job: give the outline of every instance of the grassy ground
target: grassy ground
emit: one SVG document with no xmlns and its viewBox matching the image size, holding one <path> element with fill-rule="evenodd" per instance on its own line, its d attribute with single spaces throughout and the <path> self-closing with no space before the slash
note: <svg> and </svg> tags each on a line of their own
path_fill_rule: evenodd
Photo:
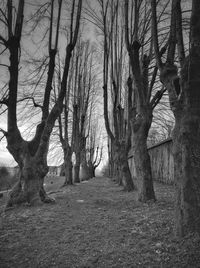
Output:
<svg viewBox="0 0 200 268">
<path fill-rule="evenodd" d="M 195 235 L 189 236 L 182 240 L 177 240 L 173 234 L 173 198 L 174 194 L 173 187 L 155 183 L 155 188 L 158 201 L 154 203 L 143 204 L 136 201 L 136 193 L 127 193 L 108 178 L 96 178 L 78 185 L 62 188 L 63 178 L 49 178 L 46 182 L 46 188 L 56 200 L 55 205 L 44 204 L 31 207 L 21 206 L 2 214 L 0 225 L 0 267 L 26 268 L 39 267 L 43 268 L 58 267 L 64 268 L 83 267 L 115 268 L 130 267 L 187 267 L 200 268 L 200 239 Z M 6 200 L 1 199 L 1 207 Z"/>
</svg>

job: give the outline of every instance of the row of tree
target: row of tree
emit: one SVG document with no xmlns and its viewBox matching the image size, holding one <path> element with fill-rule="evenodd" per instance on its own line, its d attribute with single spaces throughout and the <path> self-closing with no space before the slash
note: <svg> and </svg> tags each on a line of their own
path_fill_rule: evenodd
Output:
<svg viewBox="0 0 200 268">
<path fill-rule="evenodd" d="M 175 166 L 176 194 L 176 233 L 182 235 L 190 231 L 200 232 L 200 223 L 199 142 L 200 120 L 199 105 L 200 25 L 200 2 L 196 0 L 189 4 L 182 0 L 156 1 L 137 0 L 133 1 L 105 0 L 98 0 L 94 2 L 84 1 L 84 14 L 87 20 L 92 21 L 93 25 L 100 34 L 97 38 L 100 42 L 102 59 L 103 99 L 105 127 L 109 138 L 109 159 L 112 173 L 128 192 L 137 188 L 140 201 L 156 200 L 153 184 L 150 161 L 147 149 L 147 141 L 153 118 L 153 113 L 158 106 L 163 95 L 168 92 L 171 109 L 175 118 L 175 126 L 173 134 L 173 149 Z M 20 179 L 11 192 L 8 205 L 25 201 L 32 202 L 39 196 L 43 202 L 51 202 L 43 187 L 44 178 L 48 171 L 47 160 L 50 138 L 57 119 L 58 121 L 59 138 L 63 149 L 66 184 L 72 184 L 72 152 L 76 155 L 74 178 L 75 182 L 79 181 L 80 163 L 90 178 L 94 174 L 94 170 L 102 156 L 102 150 L 96 143 L 97 127 L 94 122 L 95 93 L 97 89 L 94 51 L 89 42 L 83 42 L 79 33 L 82 5 L 82 0 L 69 2 L 60 0 L 39 5 L 35 12 L 28 15 L 24 0 L 19 0 L 14 3 L 10 0 L 1 3 L 0 21 L 3 26 L 0 34 L 1 56 L 6 63 L 0 65 L 8 67 L 9 82 L 2 89 L 1 105 L 6 106 L 7 120 L 7 130 L 0 129 L 7 140 L 7 147 L 20 167 Z M 39 26 L 42 19 L 46 19 L 42 40 L 47 40 L 48 45 L 41 49 L 40 57 L 48 53 L 42 60 L 36 60 L 35 69 L 31 76 L 31 83 L 20 82 L 21 72 L 25 65 L 23 47 L 27 46 L 22 30 L 26 23 L 32 23 L 32 30 L 36 32 L 36 41 L 40 33 Z M 31 140 L 24 139 L 17 123 L 19 102 L 32 100 L 36 109 L 39 109 L 40 121 L 37 115 L 37 125 L 34 136 Z M 132 178 L 128 162 L 128 154 L 131 147 L 133 151 L 137 178 Z M 25 87 L 32 85 L 34 90 L 31 95 Z M 19 98 L 22 91 L 27 92 L 27 96 Z M 67 42 L 64 51 L 61 43 Z M 34 98 L 39 91 L 38 101 Z"/>
<path fill-rule="evenodd" d="M 199 88 L 200 84 L 199 75 L 200 49 L 200 26 L 198 13 L 200 9 L 200 2 L 195 0 L 190 3 L 180 0 L 164 1 L 144 1 L 140 0 L 130 1 L 126 0 L 124 4 L 119 1 L 98 0 L 100 11 L 89 12 L 94 24 L 98 25 L 103 37 L 104 54 L 103 69 L 104 115 L 106 129 L 110 140 L 110 159 L 113 175 L 117 177 L 120 184 L 122 183 L 129 192 L 135 188 L 136 180 L 139 194 L 139 201 L 156 200 L 154 189 L 149 155 L 147 149 L 147 141 L 150 128 L 152 124 L 154 111 L 166 91 L 168 91 L 170 106 L 175 118 L 175 125 L 172 136 L 173 140 L 174 168 L 176 191 L 176 231 L 177 235 L 185 235 L 189 230 L 200 232 L 200 189 L 199 176 L 200 172 L 199 151 L 199 129 L 200 123 L 199 110 Z M 128 162 L 128 155 L 130 147 L 132 147 L 137 179 L 131 178 Z M 110 95 L 112 100 L 112 110 L 108 111 L 108 99 Z"/>
</svg>

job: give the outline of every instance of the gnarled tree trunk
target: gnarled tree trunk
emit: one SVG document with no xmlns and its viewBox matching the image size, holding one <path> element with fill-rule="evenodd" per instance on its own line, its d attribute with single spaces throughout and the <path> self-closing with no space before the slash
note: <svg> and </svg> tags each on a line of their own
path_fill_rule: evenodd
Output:
<svg viewBox="0 0 200 268">
<path fill-rule="evenodd" d="M 169 46 L 165 64 L 159 56 L 159 46 L 157 32 L 157 26 L 156 1 L 152 0 L 152 19 L 154 46 L 155 53 L 158 67 L 160 71 L 160 80 L 168 90 L 171 108 L 175 117 L 175 125 L 173 133 L 174 172 L 176 192 L 176 212 L 175 219 L 176 227 L 175 231 L 178 236 L 186 235 L 190 232 L 196 232 L 200 234 L 200 137 L 200 70 L 200 1 L 196 0 L 192 0 L 192 8 L 190 24 L 190 40 L 189 55 L 185 57 L 185 50 L 182 23 L 182 13 L 180 0 L 172 0 L 171 23 L 169 39 Z M 177 47 L 180 72 L 179 72 L 174 60 L 176 48 Z"/>
<path fill-rule="evenodd" d="M 46 157 L 38 158 L 37 154 L 32 149 L 29 145 L 31 143 L 18 139 L 14 147 L 12 143 L 10 146 L 10 140 L 7 136 L 8 141 L 8 145 L 7 147 L 10 152 L 15 156 L 18 161 L 20 172 L 19 181 L 15 185 L 10 193 L 9 198 L 7 203 L 7 207 L 13 206 L 15 204 L 19 204 L 25 202 L 29 203 L 31 205 L 39 200 L 49 203 L 54 201 L 54 199 L 48 197 L 45 190 L 43 186 L 44 178 L 48 172 L 48 167 L 46 161 Z"/>
<path fill-rule="evenodd" d="M 137 118 L 132 125 L 132 147 L 133 147 L 135 167 L 137 179 L 139 186 L 139 190 L 138 197 L 139 201 L 145 202 L 149 200 L 156 200 L 153 185 L 153 181 L 152 177 L 150 157 L 147 148 L 147 139 L 152 120 L 152 117 L 151 110 L 147 111 L 148 114 L 144 113 L 138 116 Z"/>
<path fill-rule="evenodd" d="M 41 201 L 46 202 L 50 202 L 54 200 L 48 198 L 44 189 L 43 184 L 44 178 L 48 171 L 47 160 L 47 154 L 49 147 L 49 140 L 56 120 L 62 111 L 64 98 L 66 93 L 66 86 L 72 52 L 75 46 L 77 38 L 81 13 L 82 1 L 79 0 L 77 10 L 77 15 L 74 24 L 73 15 L 75 11 L 73 3 L 72 12 L 72 17 L 70 35 L 70 42 L 67 46 L 64 66 L 64 70 L 62 76 L 61 87 L 56 101 L 51 110 L 50 109 L 50 99 L 55 66 L 55 60 L 57 48 L 59 32 L 62 1 L 59 1 L 58 5 L 57 26 L 54 34 L 55 40 L 52 40 L 53 23 L 54 19 L 53 14 L 54 6 L 54 2 L 52 1 L 51 5 L 49 33 L 49 59 L 46 85 L 44 89 L 43 104 L 38 106 L 33 99 L 35 107 L 40 107 L 42 111 L 41 118 L 41 123 L 37 126 L 34 138 L 30 141 L 25 141 L 21 135 L 17 123 L 18 78 L 19 74 L 20 54 L 21 48 L 20 44 L 21 40 L 24 14 L 24 0 L 18 1 L 18 7 L 17 9 L 12 1 L 7 1 L 7 12 L 5 12 L 4 17 L 8 23 L 4 24 L 9 28 L 5 32 L 7 41 L 0 36 L 6 46 L 10 54 L 9 61 L 10 59 L 9 74 L 10 76 L 8 90 L 8 96 L 4 103 L 8 108 L 8 121 L 7 119 L 8 131 L 4 131 L 7 139 L 8 149 L 18 164 L 20 169 L 20 177 L 19 181 L 11 191 L 7 206 L 11 206 L 16 203 L 28 202 L 30 204 L 40 197 Z M 75 28 L 73 31 L 73 25 Z"/>
<path fill-rule="evenodd" d="M 176 187 L 176 233 L 181 236 L 186 234 L 191 231 L 195 232 L 196 231 L 200 233 L 200 179 L 199 181 L 200 173 L 200 112 L 194 111 L 192 107 L 189 109 L 183 109 L 182 113 L 181 113 L 179 118 L 176 117 L 176 123 L 175 128 L 173 134 L 173 142 L 174 166 L 174 172 Z M 200 95 L 199 98 L 200 101 Z"/>
<path fill-rule="evenodd" d="M 136 189 L 135 184 L 134 186 L 133 181 L 129 166 L 127 157 L 126 159 L 123 160 L 121 164 L 121 170 L 122 178 L 122 182 L 124 186 L 124 189 L 127 191 L 131 191 Z"/>
<path fill-rule="evenodd" d="M 123 185 L 124 186 L 124 190 L 128 191 L 132 191 L 136 189 L 135 188 L 130 170 L 128 163 L 128 152 L 127 147 L 125 142 L 120 142 L 122 143 L 116 142 L 115 141 L 114 150 L 115 151 L 114 158 L 115 165 L 119 167 L 117 177 L 119 185 Z"/>
</svg>

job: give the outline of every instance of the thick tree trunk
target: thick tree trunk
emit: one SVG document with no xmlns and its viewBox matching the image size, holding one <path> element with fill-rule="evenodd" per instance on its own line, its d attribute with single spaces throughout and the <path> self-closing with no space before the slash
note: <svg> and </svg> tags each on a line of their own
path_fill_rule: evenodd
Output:
<svg viewBox="0 0 200 268">
<path fill-rule="evenodd" d="M 142 118 L 138 118 L 133 127 L 132 136 L 132 144 L 134 152 L 134 158 L 136 174 L 137 179 L 139 188 L 138 199 L 139 201 L 144 202 L 151 200 L 155 201 L 156 199 L 154 190 L 153 183 L 150 158 L 147 148 L 147 138 L 149 129 L 151 125 L 151 117 L 147 116 L 140 117 Z"/>
<path fill-rule="evenodd" d="M 79 151 L 77 154 L 76 152 L 76 162 L 74 168 L 74 182 L 76 183 L 80 183 L 80 171 L 81 157 L 81 156 Z"/>
<path fill-rule="evenodd" d="M 175 190 L 176 188 L 175 203 L 175 232 L 177 236 L 182 236 L 186 235 L 190 232 L 196 232 L 200 234 L 200 155 L 200 111 L 199 107 L 200 101 L 200 80 L 199 76 L 200 60 L 200 52 L 196 54 L 193 51 L 188 58 L 186 58 L 180 74 L 181 80 L 178 76 L 177 67 L 168 65 L 164 67 L 161 73 L 161 80 L 168 89 L 171 108 L 174 113 L 175 119 L 175 126 L 173 132 L 173 144 L 174 166 Z"/>
<path fill-rule="evenodd" d="M 192 1 L 192 12 L 190 28 L 190 48 L 189 57 L 186 58 L 181 72 L 181 79 L 173 81 L 174 87 L 177 94 L 178 107 L 171 96 L 170 101 L 171 107 L 174 108 L 175 122 L 175 127 L 173 135 L 173 142 L 175 169 L 174 168 L 176 183 L 176 234 L 180 236 L 187 234 L 190 232 L 196 232 L 200 235 L 200 77 L 199 73 L 200 67 L 200 19 L 199 15 L 200 9 L 200 2 L 196 0 Z M 177 87 L 176 81 L 179 82 Z M 180 92 L 176 90 L 180 88 Z"/>
<path fill-rule="evenodd" d="M 93 167 L 92 166 L 90 178 L 94 178 L 95 176 L 95 169 L 97 168 Z"/>
<path fill-rule="evenodd" d="M 183 236 L 190 232 L 196 232 L 200 233 L 200 165 L 200 113 L 193 111 L 191 106 L 190 110 L 183 111 L 181 115 L 176 118 L 176 123 L 175 128 L 173 134 L 173 143 L 174 165 L 174 173 L 176 189 L 176 234 L 179 236 Z"/>
<path fill-rule="evenodd" d="M 125 158 L 127 159 L 123 161 L 121 165 L 121 171 L 122 179 L 122 183 L 124 186 L 124 190 L 128 191 L 132 191 L 136 189 L 135 185 L 134 185 L 132 177 L 128 163 L 128 158 Z"/>
<path fill-rule="evenodd" d="M 69 160 L 65 161 L 65 180 L 64 185 L 73 185 L 73 171 L 72 173 L 73 167 L 72 162 L 70 158 Z"/>
<path fill-rule="evenodd" d="M 73 178 L 72 171 L 73 167 L 72 162 L 72 151 L 70 147 L 68 145 L 67 148 L 64 149 L 64 169 L 65 177 L 65 181 L 63 186 L 68 185 L 72 185 L 73 183 Z"/>
<path fill-rule="evenodd" d="M 82 147 L 83 148 L 81 152 L 81 174 L 80 178 L 82 182 L 83 181 L 90 179 L 90 172 L 88 164 L 87 163 L 86 156 L 85 141 Z"/>
<path fill-rule="evenodd" d="M 29 156 L 24 156 L 23 167 L 20 168 L 20 175 L 19 180 L 15 185 L 11 191 L 9 197 L 7 204 L 7 207 L 26 202 L 31 205 L 32 205 L 36 202 L 40 201 L 48 203 L 56 201 L 51 198 L 48 197 L 45 191 L 43 186 L 44 180 L 44 178 L 48 171 L 48 167 L 45 165 L 41 166 L 41 162 L 39 162 L 33 158 Z"/>
<path fill-rule="evenodd" d="M 123 175 L 122 177 L 121 171 L 119 167 L 119 164 L 114 164 L 114 168 L 113 175 L 114 180 L 119 186 L 123 186 L 124 185 L 123 182 Z"/>
<path fill-rule="evenodd" d="M 115 163 L 118 168 L 118 181 L 119 185 L 123 185 L 124 186 L 124 190 L 128 191 L 132 191 L 136 189 L 135 188 L 132 178 L 130 170 L 128 163 L 128 151 L 126 150 L 126 146 L 124 142 L 120 142 L 122 143 L 116 143 L 115 146 L 114 155 L 115 153 L 114 159 Z"/>
</svg>

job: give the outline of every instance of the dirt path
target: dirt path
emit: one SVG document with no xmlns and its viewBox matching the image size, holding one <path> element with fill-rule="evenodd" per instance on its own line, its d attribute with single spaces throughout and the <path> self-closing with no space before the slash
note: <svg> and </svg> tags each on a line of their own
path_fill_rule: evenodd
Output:
<svg viewBox="0 0 200 268">
<path fill-rule="evenodd" d="M 156 203 L 142 204 L 135 201 L 137 193 L 127 193 L 107 178 L 96 178 L 81 184 L 60 189 L 62 178 L 56 179 L 48 179 L 47 184 L 48 191 L 58 191 L 52 194 L 56 199 L 56 204 L 52 205 L 45 204 L 32 207 L 19 207 L 2 214 L 0 225 L 0 267 L 26 268 L 39 267 L 43 268 L 57 267 L 65 268 L 82 267 L 102 267 L 106 268 L 115 267 L 181 267 L 200 267 L 200 239 L 194 236 L 188 237 L 184 240 L 179 241 L 174 238 L 173 231 L 173 187 L 160 184 L 155 185 L 158 200 Z"/>
</svg>

